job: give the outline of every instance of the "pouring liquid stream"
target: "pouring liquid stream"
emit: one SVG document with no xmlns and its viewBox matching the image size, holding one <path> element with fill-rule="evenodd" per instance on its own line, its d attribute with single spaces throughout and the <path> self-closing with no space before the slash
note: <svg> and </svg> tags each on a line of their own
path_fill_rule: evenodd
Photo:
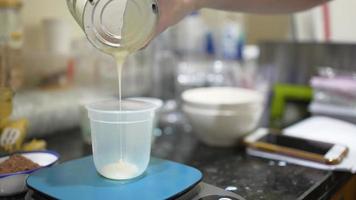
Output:
<svg viewBox="0 0 356 200">
<path fill-rule="evenodd" d="M 120 123 L 120 119 L 118 119 L 119 141 L 119 160 L 116 161 L 107 165 L 102 169 L 102 173 L 106 175 L 106 177 L 114 177 L 118 179 L 126 179 L 135 176 L 136 173 L 138 173 L 138 167 L 130 163 L 126 158 L 126 144 L 125 131 L 123 127 Z M 123 67 L 127 57 L 131 52 L 126 48 L 120 47 L 118 48 L 113 48 L 101 49 L 105 52 L 113 56 L 115 60 L 117 67 L 118 84 L 119 106 L 120 113 L 123 109 L 122 96 L 122 73 Z M 128 23 L 133 23 L 133 20 L 125 20 L 123 15 L 118 21 L 118 25 L 122 35 L 124 31 L 124 25 Z M 124 15 L 127 5 L 127 1 L 123 0 L 120 6 L 122 6 L 121 13 Z M 126 40 L 122 37 L 122 41 Z"/>
<path fill-rule="evenodd" d="M 125 62 L 128 52 L 126 51 L 118 51 L 113 54 L 114 57 L 117 65 L 118 83 L 119 91 L 118 89 L 119 99 L 119 110 L 122 111 L 122 72 L 123 66 Z M 119 125 L 120 137 L 120 157 L 120 161 L 121 163 L 124 159 L 124 140 L 125 140 L 121 125 L 120 127 Z"/>
<path fill-rule="evenodd" d="M 128 51 L 119 51 L 113 54 L 113 55 L 115 59 L 117 67 L 118 83 L 119 88 L 118 92 L 119 96 L 119 109 L 121 112 L 122 108 L 122 74 L 123 66 L 125 62 L 126 58 L 128 55 L 129 54 Z"/>
<path fill-rule="evenodd" d="M 107 177 L 112 177 L 118 179 L 126 179 L 135 176 L 138 172 L 138 167 L 126 160 L 125 156 L 126 146 L 125 130 L 123 130 L 123 126 L 120 123 L 120 119 L 118 119 L 119 141 L 119 160 L 111 163 L 104 166 L 102 170 L 102 174 Z M 119 111 L 122 111 L 124 109 L 122 104 L 122 74 L 123 66 L 128 55 L 129 55 L 129 51 L 123 50 L 117 50 L 115 51 L 110 51 L 110 53 L 115 59 L 117 65 L 117 69 L 119 92 Z"/>
<path fill-rule="evenodd" d="M 127 57 L 129 53 L 129 51 L 125 49 L 121 48 L 109 48 L 105 49 L 101 49 L 103 50 L 114 57 L 117 67 L 118 84 L 119 106 L 119 111 L 122 111 L 122 74 L 123 66 Z M 123 14 L 117 20 L 117 30 L 122 33 L 121 34 L 121 38 L 123 33 L 124 20 L 124 16 L 127 5 L 127 0 L 121 0 L 117 6 L 118 10 L 118 14 L 119 13 Z M 124 149 L 125 151 L 124 143 L 125 137 L 121 126 L 118 123 L 119 129 L 119 147 L 120 155 L 119 164 L 125 163 L 124 162 Z M 120 119 L 117 120 L 120 122 Z"/>
<path fill-rule="evenodd" d="M 106 165 L 102 170 L 102 173 L 108 177 L 114 177 L 118 179 L 125 179 L 133 176 L 138 172 L 138 168 L 125 159 L 126 149 L 125 135 L 125 131 L 120 123 L 120 119 L 118 119 L 118 123 L 119 145 L 118 149 L 119 151 L 119 160 L 118 160 Z M 115 60 L 117 66 L 118 86 L 118 102 L 120 113 L 123 109 L 122 96 L 122 72 L 125 61 L 130 52 L 128 49 L 122 48 L 106 48 L 108 49 L 101 49 L 108 54 L 112 55 Z M 123 33 L 124 20 L 123 15 L 119 22 L 119 28 Z M 127 1 L 122 1 L 121 3 L 122 9 L 122 13 L 124 14 Z"/>
<path fill-rule="evenodd" d="M 142 16 L 156 16 L 151 14 L 151 9 L 147 9 L 148 14 L 144 15 L 137 12 L 145 8 L 151 8 L 151 2 L 141 1 L 119 0 L 121 1 L 109 1 L 111 2 L 110 6 L 101 8 L 106 11 L 100 16 L 105 28 L 95 27 L 95 20 L 92 22 L 95 30 L 109 31 L 109 36 L 112 32 L 115 37 L 110 39 L 106 46 L 99 43 L 96 47 L 108 54 L 114 57 L 117 67 L 118 84 L 119 90 L 118 99 L 118 109 L 120 113 L 125 110 L 125 103 L 122 99 L 122 74 L 123 66 L 128 55 L 133 52 L 143 47 L 148 37 L 151 30 L 149 27 L 153 26 L 154 20 L 156 18 L 146 18 L 142 19 Z M 139 173 L 139 165 L 136 166 L 130 158 L 131 151 L 127 149 L 127 140 L 130 140 L 129 136 L 125 127 L 121 122 L 121 115 L 119 114 L 117 126 L 118 133 L 114 133 L 119 141 L 114 150 L 119 151 L 115 160 L 111 160 L 100 170 L 102 175 L 109 178 L 118 179 L 126 179 L 137 176 Z M 139 29 L 136 27 L 145 27 L 148 22 L 152 24 L 147 26 L 148 27 Z M 117 45 L 111 45 L 111 42 L 115 43 Z M 142 21 L 145 21 L 146 22 L 142 24 Z"/>
</svg>

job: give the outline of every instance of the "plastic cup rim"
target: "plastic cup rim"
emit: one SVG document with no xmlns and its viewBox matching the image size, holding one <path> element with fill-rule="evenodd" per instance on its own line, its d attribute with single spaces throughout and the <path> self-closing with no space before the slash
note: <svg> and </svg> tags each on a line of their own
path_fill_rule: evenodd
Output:
<svg viewBox="0 0 356 200">
<path fill-rule="evenodd" d="M 158 108 L 158 106 L 152 103 L 145 101 L 139 100 L 127 99 L 124 101 L 136 101 L 141 102 L 147 104 L 148 104 L 152 107 L 140 110 L 111 110 L 113 111 L 102 110 L 90 107 L 101 102 L 118 101 L 114 99 L 105 99 L 107 100 L 102 100 L 93 102 L 86 105 L 85 106 L 88 111 L 88 112 L 92 112 L 108 114 L 132 114 L 143 113 L 147 112 L 154 111 Z"/>
</svg>

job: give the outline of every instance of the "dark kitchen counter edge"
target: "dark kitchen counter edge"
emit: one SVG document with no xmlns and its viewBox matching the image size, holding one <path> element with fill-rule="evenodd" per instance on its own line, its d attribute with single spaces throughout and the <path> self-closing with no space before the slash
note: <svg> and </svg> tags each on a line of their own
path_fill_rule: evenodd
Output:
<svg viewBox="0 0 356 200">
<path fill-rule="evenodd" d="M 299 197 L 298 199 L 303 200 L 310 200 L 308 199 L 315 200 L 324 200 L 329 199 L 344 185 L 351 179 L 353 175 L 350 173 L 346 172 L 342 172 L 330 171 L 325 177 L 312 187 Z"/>
</svg>

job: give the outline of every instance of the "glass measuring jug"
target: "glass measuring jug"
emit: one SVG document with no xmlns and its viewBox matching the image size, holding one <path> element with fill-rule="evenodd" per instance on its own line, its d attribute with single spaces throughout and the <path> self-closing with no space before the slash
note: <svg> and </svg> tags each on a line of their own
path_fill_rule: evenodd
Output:
<svg viewBox="0 0 356 200">
<path fill-rule="evenodd" d="M 112 49 L 116 49 L 119 48 L 131 52 L 138 50 L 145 46 L 151 39 L 155 31 L 158 18 L 158 5 L 156 0 L 67 0 L 67 4 L 71 13 L 77 22 L 82 28 L 90 42 L 99 49 L 108 52 L 112 52 Z"/>
</svg>

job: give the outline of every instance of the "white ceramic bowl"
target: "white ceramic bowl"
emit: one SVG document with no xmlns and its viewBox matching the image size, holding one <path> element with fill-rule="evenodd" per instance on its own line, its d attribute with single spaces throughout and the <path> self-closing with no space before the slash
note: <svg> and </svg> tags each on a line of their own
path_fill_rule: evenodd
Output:
<svg viewBox="0 0 356 200">
<path fill-rule="evenodd" d="M 205 143 L 212 146 L 230 146 L 235 145 L 238 141 L 238 139 L 256 129 L 263 111 L 263 96 L 258 92 L 250 90 L 235 88 L 200 88 L 198 89 L 189 90 L 182 94 L 184 103 L 183 106 L 183 110 L 192 125 L 193 131 L 200 140 Z"/>
<path fill-rule="evenodd" d="M 241 111 L 253 109 L 256 107 L 260 107 L 263 103 L 263 95 L 259 92 L 252 90 L 240 88 L 228 87 L 211 87 L 207 88 L 198 88 L 185 91 L 182 95 L 182 98 L 185 105 L 187 105 L 198 108 L 213 110 L 226 110 L 230 111 L 234 110 Z"/>
<path fill-rule="evenodd" d="M 2 174 L 0 174 L 0 196 L 7 196 L 17 194 L 23 192 L 27 189 L 26 184 L 26 180 L 29 175 L 35 171 L 39 170 L 39 169 L 51 166 L 57 162 L 59 158 L 59 154 L 55 152 L 51 151 L 34 151 L 36 152 L 31 152 L 19 153 L 23 156 L 27 158 L 40 165 L 42 167 L 32 170 L 22 171 L 14 173 Z M 0 158 L 0 163 L 7 159 L 10 156 L 5 156 Z"/>
</svg>

